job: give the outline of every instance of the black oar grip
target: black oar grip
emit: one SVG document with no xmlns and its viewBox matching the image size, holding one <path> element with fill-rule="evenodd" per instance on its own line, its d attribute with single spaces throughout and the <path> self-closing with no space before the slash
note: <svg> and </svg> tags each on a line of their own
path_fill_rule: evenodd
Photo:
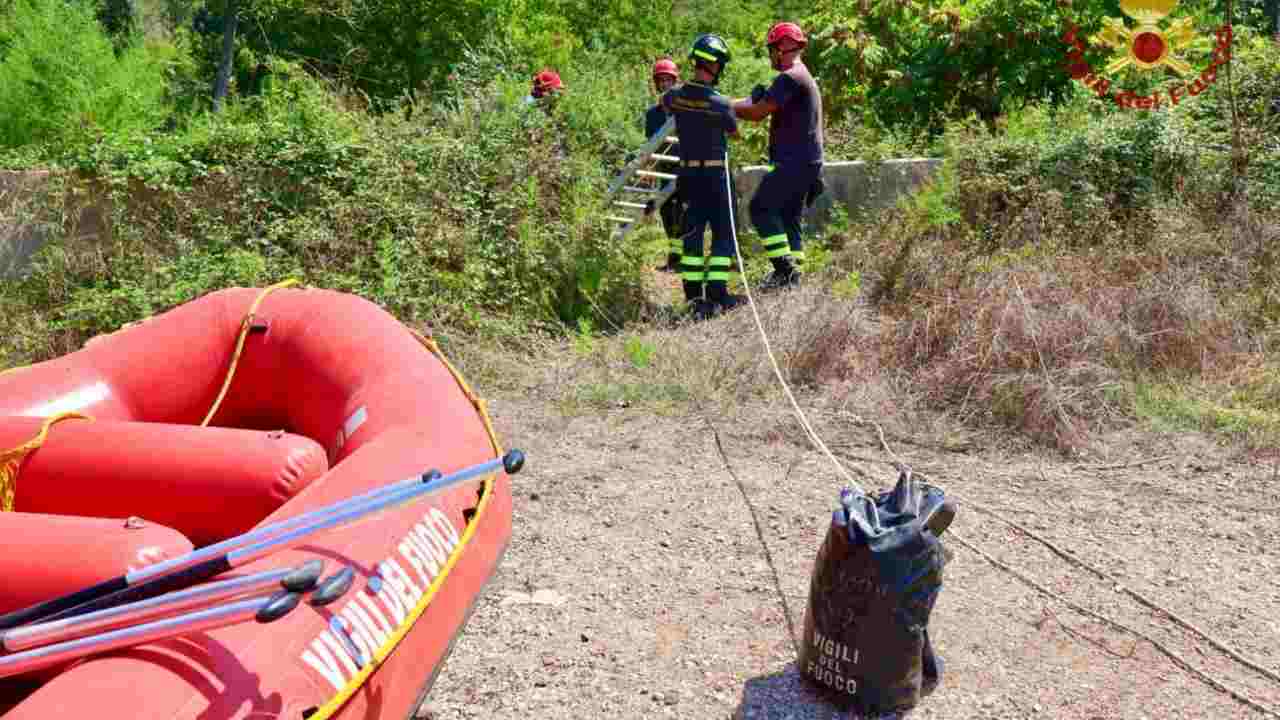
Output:
<svg viewBox="0 0 1280 720">
<path fill-rule="evenodd" d="M 61 611 L 44 620 L 51 621 L 79 615 L 123 604 L 139 601 L 179 589 L 230 570 L 231 566 L 225 555 L 187 568 L 178 572 L 120 590 Z"/>
<path fill-rule="evenodd" d="M 259 623 L 269 623 L 284 616 L 297 607 L 301 599 L 301 593 L 293 592 L 286 590 L 280 590 L 267 601 L 259 610 L 255 616 L 255 620 Z"/>
<path fill-rule="evenodd" d="M 311 594 L 308 602 L 313 606 L 318 607 L 328 605 L 340 598 L 352 587 L 355 575 L 352 567 L 348 566 L 321 582 Z"/>
<path fill-rule="evenodd" d="M 306 562 L 284 577 L 280 582 L 283 589 L 293 592 L 305 592 L 314 588 L 324 570 L 324 561 L 320 559 L 313 559 Z"/>
<path fill-rule="evenodd" d="M 503 460 L 504 471 L 509 475 L 517 474 L 522 468 L 525 460 L 524 453 L 518 449 L 513 449 L 504 455 Z"/>
<path fill-rule="evenodd" d="M 126 576 L 120 576 L 61 597 L 38 603 L 25 608 L 0 615 L 0 629 L 8 629 L 39 620 L 44 620 L 47 616 L 65 611 L 81 604 L 128 587 Z"/>
</svg>

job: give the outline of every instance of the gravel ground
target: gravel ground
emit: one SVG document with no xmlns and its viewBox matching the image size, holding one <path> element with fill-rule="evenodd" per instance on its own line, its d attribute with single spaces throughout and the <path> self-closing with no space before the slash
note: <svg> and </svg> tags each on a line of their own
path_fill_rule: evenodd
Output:
<svg viewBox="0 0 1280 720">
<path fill-rule="evenodd" d="M 529 460 L 517 483 L 512 546 L 420 712 L 423 718 L 733 718 L 803 720 L 842 717 L 797 678 L 791 627 L 800 631 L 812 562 L 837 499 L 839 481 L 818 453 L 739 424 L 720 431 L 742 488 L 730 477 L 702 420 L 653 416 L 634 408 L 568 419 L 529 397 L 497 397 L 490 406 L 505 444 L 526 449 Z M 944 541 L 954 553 L 931 624 L 931 635 L 945 666 L 941 686 L 911 714 L 911 719 L 1013 718 L 1278 718 L 1230 696 L 1231 691 L 1264 708 L 1280 708 L 1280 589 L 1277 585 L 1280 485 L 1270 464 L 1248 464 L 1191 437 L 1162 447 L 1160 460 L 1114 470 L 1068 463 L 1058 456 L 1012 455 L 991 448 L 970 455 L 905 444 L 893 450 L 959 502 L 961 511 Z M 841 448 L 884 487 L 895 479 L 891 467 L 867 463 L 886 458 L 873 432 Z M 1127 588 L 1204 632 L 1199 634 L 1136 599 Z M 1253 670 L 1212 644 L 1205 635 L 1263 668 Z M 1084 611 L 1097 613 L 1146 635 L 1143 640 Z M 759 517 L 765 548 L 757 535 L 746 497 Z M 1010 518 L 1063 553 L 1002 521 Z"/>
</svg>

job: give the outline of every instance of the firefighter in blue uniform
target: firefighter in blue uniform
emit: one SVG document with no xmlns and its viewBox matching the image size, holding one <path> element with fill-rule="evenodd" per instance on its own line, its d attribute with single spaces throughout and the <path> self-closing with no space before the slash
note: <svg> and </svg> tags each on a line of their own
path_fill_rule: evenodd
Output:
<svg viewBox="0 0 1280 720">
<path fill-rule="evenodd" d="M 664 230 L 669 240 L 669 249 L 666 266 L 662 270 L 669 272 L 678 272 L 683 248 L 681 225 L 684 213 L 684 209 L 677 182 L 676 192 L 669 197 L 659 210 Z M 659 98 L 679 82 L 679 71 L 674 61 L 668 58 L 660 58 L 652 67 L 652 81 Z M 669 116 L 659 102 L 650 107 L 645 115 L 645 136 L 651 139 L 666 123 Z M 675 173 L 679 169 L 666 162 L 657 163 L 656 170 L 667 173 Z M 645 213 L 651 213 L 653 209 L 651 205 Z"/>
<path fill-rule="evenodd" d="M 761 183 L 750 204 L 751 220 L 763 242 L 774 269 L 762 289 L 780 288 L 799 284 L 799 263 L 804 257 L 800 220 L 805 207 L 823 192 L 821 173 L 823 161 L 823 112 L 821 95 L 814 79 L 800 57 L 808 42 L 799 25 L 782 21 L 769 30 L 766 40 L 772 66 L 779 74 L 768 89 L 758 85 L 750 98 L 733 102 L 737 117 L 749 121 L 761 121 L 769 117 L 769 159 L 772 167 Z"/>
<path fill-rule="evenodd" d="M 679 181 L 682 195 L 687 207 L 685 216 L 681 266 L 684 293 L 695 318 L 703 319 L 740 305 L 742 297 L 728 294 L 727 285 L 735 254 L 726 155 L 728 137 L 737 137 L 737 123 L 730 99 L 716 91 L 715 86 L 731 57 L 727 43 L 717 35 L 705 34 L 698 37 L 692 47 L 690 57 L 694 64 L 694 79 L 663 94 L 661 106 L 675 117 L 680 162 Z M 710 258 L 704 258 L 703 234 L 709 224 L 713 232 Z"/>
</svg>

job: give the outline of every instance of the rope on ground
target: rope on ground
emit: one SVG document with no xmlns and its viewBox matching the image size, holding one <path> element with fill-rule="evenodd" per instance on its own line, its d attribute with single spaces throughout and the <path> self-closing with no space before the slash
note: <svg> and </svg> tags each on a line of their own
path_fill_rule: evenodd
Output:
<svg viewBox="0 0 1280 720">
<path fill-rule="evenodd" d="M 226 377 L 219 393 L 210 409 L 200 425 L 207 426 L 214 416 L 224 400 L 236 371 L 247 336 L 251 328 L 257 309 L 266 296 L 275 290 L 297 284 L 299 280 L 293 279 L 289 279 L 264 288 L 254 300 L 242 321 L 236 345 Z"/>
<path fill-rule="evenodd" d="M 745 486 L 731 464 L 723 446 L 720 432 L 704 413 L 703 419 L 711 430 L 718 453 L 726 470 L 735 483 L 747 506 L 752 519 L 756 534 L 764 553 L 766 561 L 772 573 L 774 583 L 779 599 L 793 647 L 798 656 L 800 652 L 799 637 L 796 632 L 786 594 L 782 586 L 780 576 L 770 550 L 756 509 L 750 498 Z"/>
<path fill-rule="evenodd" d="M 1057 592 L 1041 585 L 1012 567 L 993 557 L 974 544 L 964 539 L 953 527 L 947 531 L 956 541 L 994 566 L 1004 571 L 1035 590 L 1081 614 L 1091 617 L 1149 643 L 1177 665 L 1215 689 L 1252 708 L 1279 718 L 1280 711 L 1264 706 L 1192 665 L 1170 648 L 1149 635 L 1102 614 L 1079 605 Z M 956 493 L 949 493 L 979 513 L 995 518 L 1045 546 L 1060 557 L 1111 582 L 1144 606 L 1161 613 L 1242 664 L 1274 680 L 1280 680 L 1276 674 L 1252 661 L 1168 609 L 1125 586 L 1109 574 L 1075 557 L 1025 526 L 986 510 Z M 873 421 L 865 421 L 871 423 L 877 431 L 882 449 L 900 466 L 900 460 L 887 443 L 882 427 Z"/>
<path fill-rule="evenodd" d="M 851 488 L 862 494 L 866 493 L 844 466 L 839 461 L 819 436 L 810 424 L 784 377 L 772 349 L 756 305 L 745 270 L 746 265 L 740 251 L 736 228 L 736 211 L 733 200 L 734 195 L 730 180 L 730 168 L 727 148 L 724 154 L 726 196 L 729 203 L 729 213 L 731 236 L 747 298 L 758 330 L 775 375 L 809 440 L 823 452 Z"/>
<path fill-rule="evenodd" d="M 954 540 L 989 563 L 1049 598 L 1058 602 L 1081 614 L 1095 619 L 1105 624 L 1132 635 L 1149 643 L 1177 665 L 1211 687 L 1260 712 L 1280 718 L 1280 711 L 1261 704 L 1239 691 L 1227 686 L 1220 681 L 1192 665 L 1179 654 L 1153 637 L 1125 624 L 1075 603 L 1059 593 L 1043 586 L 1014 568 L 990 555 L 980 548 L 966 540 L 952 527 L 947 532 Z"/>
<path fill-rule="evenodd" d="M 980 513 L 995 518 L 1045 547 L 1068 563 L 1078 566 L 1111 583 L 1140 604 L 1158 612 L 1189 631 L 1239 663 L 1280 684 L 1280 675 L 1259 664 L 1172 611 L 1138 592 L 1124 585 L 1119 579 L 1079 558 L 1019 523 L 1002 517 L 975 504 L 970 505 Z"/>
<path fill-rule="evenodd" d="M 92 417 L 76 412 L 63 412 L 47 418 L 36 436 L 24 443 L 4 451 L 0 451 L 0 511 L 5 512 L 12 511 L 15 504 L 17 480 L 22 461 L 27 454 L 41 447 L 47 438 L 51 426 L 62 420 L 75 418 L 93 421 Z"/>
</svg>

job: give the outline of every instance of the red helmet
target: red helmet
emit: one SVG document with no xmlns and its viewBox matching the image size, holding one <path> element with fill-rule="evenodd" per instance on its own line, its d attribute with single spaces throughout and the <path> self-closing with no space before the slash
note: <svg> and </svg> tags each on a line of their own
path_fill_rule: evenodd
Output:
<svg viewBox="0 0 1280 720">
<path fill-rule="evenodd" d="M 543 70 L 534 76 L 533 85 L 533 93 L 535 97 L 540 97 L 548 91 L 557 90 L 562 90 L 564 86 L 558 73 L 552 70 Z"/>
<path fill-rule="evenodd" d="M 802 46 L 807 45 L 807 40 L 802 30 L 797 24 L 790 22 L 781 22 L 774 25 L 768 32 L 766 43 L 767 46 L 772 46 L 784 39 L 790 39 Z"/>
<path fill-rule="evenodd" d="M 670 58 L 663 58 L 656 61 L 652 69 L 652 75 L 655 79 L 661 76 L 668 76 L 678 80 L 679 74 L 678 67 Z"/>
</svg>

